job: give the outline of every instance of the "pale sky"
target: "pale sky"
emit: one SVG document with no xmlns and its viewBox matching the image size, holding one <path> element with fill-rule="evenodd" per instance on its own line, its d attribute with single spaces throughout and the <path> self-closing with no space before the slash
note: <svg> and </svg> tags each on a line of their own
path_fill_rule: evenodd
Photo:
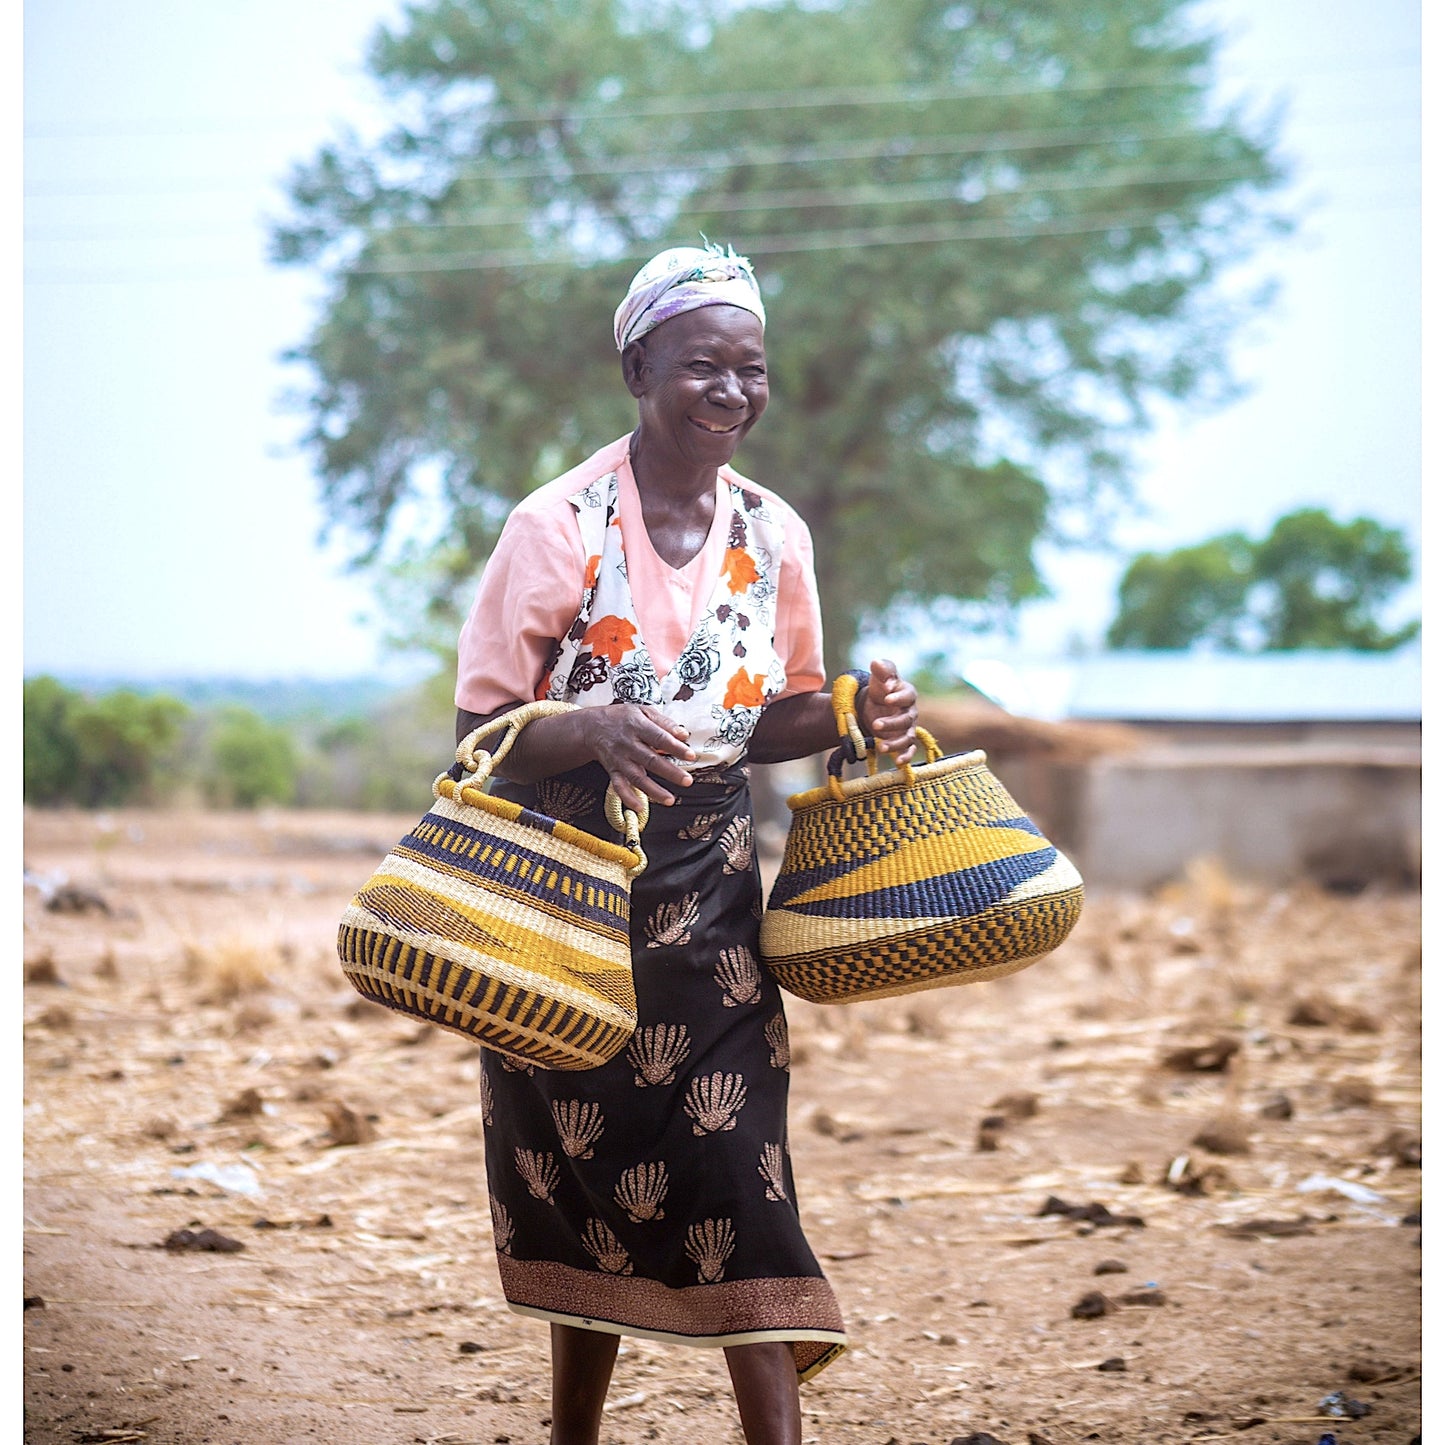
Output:
<svg viewBox="0 0 1445 1445">
<path fill-rule="evenodd" d="M 265 264 L 266 217 L 281 214 L 280 180 L 343 123 L 372 134 L 386 121 L 361 66 L 366 36 L 400 7 L 388 0 L 217 0 L 194 6 L 145 0 L 31 0 L 25 7 L 24 672 L 337 678 L 388 669 L 371 591 L 316 542 L 323 521 L 307 459 L 292 444 L 301 423 L 282 409 L 282 350 L 308 334 L 316 280 Z M 1262 258 L 1261 269 L 1280 278 L 1281 298 L 1235 347 L 1236 368 L 1253 392 L 1221 414 L 1199 420 L 1169 416 L 1141 449 L 1137 487 L 1143 510 L 1114 539 L 1124 551 L 1185 545 L 1230 528 L 1261 534 L 1278 514 L 1306 504 L 1403 527 L 1418 548 L 1421 505 L 1420 83 L 1419 4 L 1408 0 L 1206 0 L 1229 27 L 1225 84 L 1290 103 L 1281 140 L 1299 175 L 1289 196 L 1304 213 L 1299 233 Z M 1036 654 L 1098 640 L 1111 615 L 1119 558 L 1045 556 L 1058 601 L 1026 609 L 1017 648 Z M 786 493 L 786 478 L 758 478 Z"/>
</svg>

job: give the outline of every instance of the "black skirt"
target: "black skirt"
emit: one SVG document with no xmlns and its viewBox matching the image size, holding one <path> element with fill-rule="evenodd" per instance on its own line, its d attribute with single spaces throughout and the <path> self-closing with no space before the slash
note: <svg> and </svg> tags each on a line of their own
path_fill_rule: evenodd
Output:
<svg viewBox="0 0 1445 1445">
<path fill-rule="evenodd" d="M 543 1071 L 483 1050 L 482 1100 L 492 1221 L 502 1285 L 512 1310 L 582 1328 L 713 1347 L 782 1340 L 792 1344 L 800 1377 L 807 1380 L 844 1351 L 841 1310 L 802 1232 L 787 1142 L 788 1033 L 779 990 L 757 958 L 762 898 L 745 764 L 698 774 L 674 806 L 655 807 L 642 839 L 649 866 L 632 884 L 631 935 L 639 1024 L 627 1049 L 604 1067 L 580 1072 Z M 495 792 L 607 838 L 616 838 L 602 812 L 606 773 L 592 765 L 529 787 L 498 781 Z"/>
</svg>

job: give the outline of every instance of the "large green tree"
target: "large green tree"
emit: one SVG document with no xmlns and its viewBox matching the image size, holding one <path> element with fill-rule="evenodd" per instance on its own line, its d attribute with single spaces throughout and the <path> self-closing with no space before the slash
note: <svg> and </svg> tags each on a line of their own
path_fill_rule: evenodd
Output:
<svg viewBox="0 0 1445 1445">
<path fill-rule="evenodd" d="M 1129 442 L 1156 399 L 1203 400 L 1227 391 L 1226 342 L 1252 304 L 1215 283 L 1274 226 L 1265 197 L 1280 176 L 1266 131 L 1221 104 L 1211 85 L 1216 39 L 1197 24 L 1191 0 L 805 0 L 747 5 L 736 0 L 421 0 L 373 38 L 368 65 L 394 103 L 395 127 L 375 144 L 348 136 L 328 145 L 290 177 L 290 213 L 273 231 L 275 259 L 321 270 L 329 286 L 312 334 L 293 353 L 309 372 L 308 431 L 330 520 L 355 538 L 358 563 L 379 564 L 404 544 L 420 496 L 435 528 L 431 590 L 443 603 L 469 586 L 511 502 L 634 423 L 609 333 L 611 313 L 639 261 L 665 245 L 727 240 L 756 261 L 767 301 L 773 408 L 739 455 L 739 467 L 793 499 L 814 530 L 832 664 L 846 656 L 860 621 L 899 601 L 947 598 L 1004 610 L 1042 590 L 1032 548 L 1059 519 L 1097 526 L 1124 491 Z"/>
<path fill-rule="evenodd" d="M 1381 615 L 1412 575 L 1410 549 L 1402 532 L 1365 516 L 1339 523 L 1324 509 L 1304 508 L 1279 517 L 1267 535 L 1255 542 L 1236 531 L 1166 553 L 1141 553 L 1129 563 L 1118 587 L 1118 610 L 1106 636 L 1111 648 L 1181 649 L 1204 643 L 1228 650 L 1346 649 L 1388 652 L 1419 635 L 1418 619 L 1389 630 Z"/>
</svg>

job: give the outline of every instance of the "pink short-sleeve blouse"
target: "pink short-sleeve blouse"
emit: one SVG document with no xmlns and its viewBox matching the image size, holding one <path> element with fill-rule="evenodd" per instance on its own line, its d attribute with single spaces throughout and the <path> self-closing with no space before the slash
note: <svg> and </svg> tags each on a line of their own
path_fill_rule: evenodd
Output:
<svg viewBox="0 0 1445 1445">
<path fill-rule="evenodd" d="M 785 519 L 785 549 L 779 575 L 774 647 L 788 678 L 780 697 L 821 690 L 825 680 L 822 631 L 810 532 L 800 516 L 781 498 L 725 467 L 720 470 L 713 528 L 701 550 L 681 568 L 673 568 L 657 555 L 648 536 L 628 455 L 627 436 L 609 444 L 579 466 L 532 493 L 514 508 L 486 565 L 459 639 L 456 705 L 482 716 L 534 698 L 554 644 L 572 625 L 582 600 L 585 557 L 575 511 L 568 499 L 590 481 L 616 471 L 619 485 L 620 522 L 634 607 L 656 674 L 663 678 L 685 648 L 710 597 L 726 551 L 729 509 L 723 500 L 729 483 L 741 483 L 762 494 Z"/>
</svg>

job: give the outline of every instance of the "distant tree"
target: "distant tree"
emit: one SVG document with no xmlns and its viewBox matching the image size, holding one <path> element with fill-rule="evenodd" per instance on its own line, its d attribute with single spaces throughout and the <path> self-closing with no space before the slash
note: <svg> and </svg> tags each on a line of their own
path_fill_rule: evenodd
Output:
<svg viewBox="0 0 1445 1445">
<path fill-rule="evenodd" d="M 81 754 L 73 723 L 73 714 L 82 697 L 51 676 L 43 675 L 23 681 L 23 798 L 28 804 L 53 805 L 74 799 L 78 787 Z"/>
<path fill-rule="evenodd" d="M 453 759 L 455 714 L 452 692 L 455 667 L 441 669 L 425 682 L 399 690 L 369 707 L 365 715 L 335 719 L 317 732 L 301 764 L 298 781 L 298 800 L 302 806 L 409 812 L 429 805 L 433 780 Z"/>
<path fill-rule="evenodd" d="M 1143 553 L 1132 559 L 1119 584 L 1117 613 L 1107 632 L 1108 645 L 1115 648 L 1187 648 L 1201 642 L 1228 650 L 1270 651 L 1309 648 L 1389 651 L 1419 635 L 1419 620 L 1388 631 L 1379 616 L 1412 574 L 1410 551 L 1402 533 L 1364 516 L 1342 524 L 1321 509 L 1304 508 L 1280 517 L 1265 538 L 1256 542 L 1235 531 L 1167 554 Z"/>
<path fill-rule="evenodd" d="M 70 800 L 89 806 L 158 801 L 155 786 L 189 711 L 184 703 L 165 694 L 143 696 L 126 688 L 93 698 L 81 698 L 70 711 L 70 723 L 78 753 L 75 790 Z"/>
<path fill-rule="evenodd" d="M 1246 604 L 1252 580 L 1253 546 L 1243 534 L 1233 531 L 1197 545 L 1166 553 L 1142 552 L 1130 562 L 1118 586 L 1119 610 L 1106 635 L 1111 648 L 1181 649 L 1203 641 L 1228 649 L 1242 647 L 1241 627 L 1247 620 Z"/>
<path fill-rule="evenodd" d="M 211 800 L 223 805 L 251 808 L 263 803 L 289 804 L 296 794 L 298 759 L 292 736 L 286 727 L 268 722 L 250 709 L 235 704 L 220 709 L 214 721 L 209 742 L 211 765 L 204 780 Z"/>
<path fill-rule="evenodd" d="M 313 332 L 291 355 L 309 370 L 308 433 L 329 521 L 353 534 L 357 564 L 373 566 L 428 517 L 442 561 L 428 585 L 446 603 L 477 573 L 512 502 L 634 423 L 610 337 L 610 315 L 641 258 L 704 233 L 752 254 L 765 283 L 774 408 L 737 460 L 741 469 L 787 494 L 814 529 L 831 666 L 847 658 L 860 622 L 899 602 L 952 598 L 1005 610 L 1043 590 L 1032 548 L 1060 514 L 1099 519 L 1124 489 L 1129 439 L 1147 425 L 1151 399 L 1212 400 L 1228 392 L 1225 345 L 1258 300 L 1216 283 L 1280 224 L 1261 199 L 1282 177 L 1265 131 L 1212 93 L 1217 37 L 1199 25 L 1194 0 L 781 0 L 638 4 L 615 0 L 417 0 L 374 36 L 368 68 L 395 103 L 396 127 L 375 144 L 351 136 L 326 146 L 290 179 L 291 215 L 273 231 L 275 260 L 320 269 L 330 287 Z"/>
<path fill-rule="evenodd" d="M 1390 632 L 1381 625 L 1378 615 L 1413 574 L 1409 548 L 1401 532 L 1366 517 L 1338 524 L 1322 509 L 1302 509 L 1280 518 L 1256 549 L 1254 571 L 1261 598 L 1257 610 L 1267 649 L 1346 648 L 1367 651 L 1389 651 L 1416 637 L 1421 629 L 1418 619 Z"/>
</svg>

